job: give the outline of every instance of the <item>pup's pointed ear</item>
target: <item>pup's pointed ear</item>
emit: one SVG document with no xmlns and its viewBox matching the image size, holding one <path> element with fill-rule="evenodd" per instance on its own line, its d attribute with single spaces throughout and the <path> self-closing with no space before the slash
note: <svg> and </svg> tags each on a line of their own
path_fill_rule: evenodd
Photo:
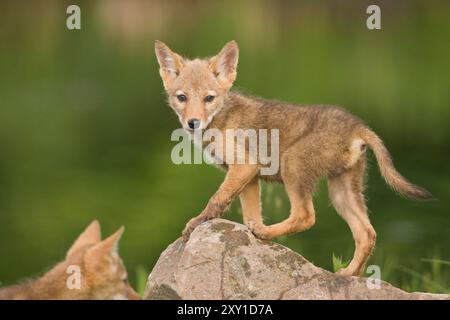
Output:
<svg viewBox="0 0 450 320">
<path fill-rule="evenodd" d="M 156 55 L 160 68 L 160 74 L 163 81 L 165 87 L 167 88 L 171 81 L 178 76 L 184 64 L 183 59 L 181 56 L 175 53 L 166 45 L 162 42 L 156 39 L 155 44 L 155 51 Z"/>
<path fill-rule="evenodd" d="M 219 54 L 210 59 L 210 67 L 211 71 L 215 74 L 217 78 L 222 85 L 227 88 L 231 87 L 233 83 L 236 78 L 236 70 L 238 62 L 239 50 L 237 42 L 233 40 L 227 43 L 222 49 Z"/>
<path fill-rule="evenodd" d="M 124 231 L 124 226 L 121 226 L 116 232 L 104 240 L 98 243 L 94 246 L 88 249 L 87 256 L 89 259 L 97 260 L 95 259 L 101 259 L 105 257 L 114 256 L 118 255 L 118 244 L 121 237 Z"/>
<path fill-rule="evenodd" d="M 88 245 L 94 245 L 100 242 L 101 240 L 101 231 L 99 222 L 95 219 L 78 237 L 69 250 L 66 256 L 67 257 L 71 256 L 72 255 L 77 251 L 82 248 L 87 246 Z"/>
</svg>

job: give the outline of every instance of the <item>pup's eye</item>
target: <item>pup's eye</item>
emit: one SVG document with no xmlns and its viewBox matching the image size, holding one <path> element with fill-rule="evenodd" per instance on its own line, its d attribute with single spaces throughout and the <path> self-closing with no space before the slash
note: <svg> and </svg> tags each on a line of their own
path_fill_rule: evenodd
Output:
<svg viewBox="0 0 450 320">
<path fill-rule="evenodd" d="M 178 95 L 177 94 L 177 98 L 180 102 L 184 102 L 188 100 L 187 99 L 186 95 L 182 94 Z"/>
<path fill-rule="evenodd" d="M 215 98 L 215 96 L 211 95 L 207 95 L 204 99 L 205 102 L 212 102 Z"/>
<path fill-rule="evenodd" d="M 124 277 L 123 279 L 122 277 L 122 281 L 126 284 L 128 284 L 128 277 Z"/>
</svg>

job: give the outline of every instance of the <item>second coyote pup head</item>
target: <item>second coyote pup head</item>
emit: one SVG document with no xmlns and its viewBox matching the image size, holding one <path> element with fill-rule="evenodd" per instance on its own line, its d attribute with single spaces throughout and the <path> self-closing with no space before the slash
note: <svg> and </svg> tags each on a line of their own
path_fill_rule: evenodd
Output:
<svg viewBox="0 0 450 320">
<path fill-rule="evenodd" d="M 60 300 L 121 299 L 140 299 L 139 295 L 132 289 L 127 280 L 127 272 L 123 263 L 118 254 L 118 243 L 124 230 L 123 226 L 112 235 L 104 240 L 101 240 L 100 224 L 95 220 L 79 236 L 67 253 L 65 260 L 58 264 L 41 277 L 35 280 L 29 280 L 17 285 L 0 289 L 0 300 Z"/>
</svg>

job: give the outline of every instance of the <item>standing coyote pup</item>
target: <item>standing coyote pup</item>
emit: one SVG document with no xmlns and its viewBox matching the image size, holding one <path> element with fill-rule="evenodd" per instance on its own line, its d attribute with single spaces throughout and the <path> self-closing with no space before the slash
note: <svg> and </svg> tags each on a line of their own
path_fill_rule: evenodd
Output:
<svg viewBox="0 0 450 320">
<path fill-rule="evenodd" d="M 108 299 L 140 299 L 139 295 L 131 288 L 127 281 L 127 272 L 118 254 L 118 242 L 124 230 L 123 226 L 115 233 L 103 241 L 101 239 L 100 226 L 98 222 L 94 220 L 76 240 L 68 252 L 64 261 L 58 264 L 41 277 L 35 280 L 29 280 L 17 285 L 0 289 L 0 300 L 75 300 Z M 79 286 L 74 285 L 69 278 L 75 276 L 74 268 L 79 268 Z"/>
<path fill-rule="evenodd" d="M 211 198 L 202 213 L 189 221 L 183 232 L 183 237 L 186 241 L 192 232 L 200 223 L 220 216 L 236 196 L 240 197 L 244 222 L 258 238 L 269 239 L 311 228 L 316 223 L 312 197 L 316 182 L 320 176 L 327 176 L 330 199 L 337 212 L 348 223 L 354 238 L 356 247 L 352 261 L 347 267 L 338 272 L 343 275 L 360 275 L 375 244 L 376 234 L 369 220 L 362 192 L 366 159 L 365 152 L 368 146 L 373 150 L 383 177 L 394 190 L 407 197 L 418 199 L 429 199 L 433 196 L 424 189 L 409 182 L 395 170 L 389 154 L 381 139 L 358 118 L 337 107 L 331 106 L 302 106 L 250 97 L 229 90 L 235 80 L 238 57 L 238 44 L 234 41 L 227 43 L 218 55 L 211 58 L 188 60 L 175 53 L 159 40 L 155 42 L 155 51 L 160 67 L 160 72 L 170 107 L 176 112 L 184 129 L 193 134 L 195 130 L 217 129 L 225 135 L 225 129 L 279 129 L 279 171 L 272 175 L 261 175 L 262 162 L 238 164 L 223 159 L 227 173 L 224 181 L 218 190 Z M 285 186 L 291 205 L 290 215 L 285 221 L 269 226 L 263 224 L 261 209 L 259 179 L 282 182 Z"/>
</svg>

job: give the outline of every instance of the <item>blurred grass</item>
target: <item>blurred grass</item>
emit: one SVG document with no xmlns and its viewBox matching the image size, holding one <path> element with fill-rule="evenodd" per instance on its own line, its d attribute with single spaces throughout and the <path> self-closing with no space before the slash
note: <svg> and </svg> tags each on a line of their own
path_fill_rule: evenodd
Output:
<svg viewBox="0 0 450 320">
<path fill-rule="evenodd" d="M 142 266 L 137 266 L 136 269 L 135 280 L 136 286 L 136 290 L 141 297 L 145 296 L 144 295 L 146 285 L 148 276 L 150 271 L 146 267 Z"/>
<path fill-rule="evenodd" d="M 345 268 L 349 265 L 350 261 L 351 260 L 343 261 L 342 257 L 332 254 L 332 264 L 333 268 L 332 270 L 333 272 L 337 272 L 340 270 Z"/>
<path fill-rule="evenodd" d="M 153 51 L 153 39 L 162 39 L 175 50 L 188 56 L 213 55 L 228 40 L 237 39 L 241 52 L 236 87 L 252 94 L 299 103 L 329 103 L 341 105 L 362 118 L 379 133 L 392 153 L 399 171 L 415 182 L 428 188 L 440 200 L 429 203 L 412 202 L 395 196 L 381 180 L 374 159 L 370 166 L 367 196 L 371 219 L 378 234 L 377 248 L 369 263 L 381 265 L 382 277 L 405 289 L 439 291 L 450 283 L 449 265 L 424 262 L 420 259 L 449 260 L 448 249 L 450 240 L 447 198 L 450 190 L 449 168 L 450 152 L 449 106 L 450 6 L 446 2 L 382 1 L 382 31 L 369 31 L 365 27 L 367 1 L 351 1 L 339 6 L 331 1 L 219 1 L 215 2 L 195 1 L 110 1 L 82 2 L 82 31 L 68 31 L 65 27 L 65 1 L 46 1 L 44 7 L 38 2 L 23 4 L 2 1 L 0 10 L 0 256 L 0 281 L 9 284 L 46 268 L 60 259 L 80 231 L 93 219 L 100 219 L 106 236 L 123 224 L 127 227 L 121 245 L 121 254 L 131 272 L 131 279 L 142 291 L 143 271 L 138 266 L 151 269 L 163 249 L 176 238 L 189 218 L 199 213 L 221 182 L 224 173 L 205 165 L 175 166 L 170 159 L 170 133 L 180 124 L 166 105 Z M 324 268 L 332 269 L 330 255 L 334 253 L 346 260 L 351 258 L 353 247 L 350 230 L 330 206 L 324 181 L 319 184 L 315 202 L 318 220 L 315 227 L 307 232 L 278 240 Z M 281 185 L 265 185 L 263 191 L 264 214 L 269 224 L 287 217 L 289 206 Z M 226 217 L 241 222 L 239 205 L 235 203 Z"/>
</svg>

